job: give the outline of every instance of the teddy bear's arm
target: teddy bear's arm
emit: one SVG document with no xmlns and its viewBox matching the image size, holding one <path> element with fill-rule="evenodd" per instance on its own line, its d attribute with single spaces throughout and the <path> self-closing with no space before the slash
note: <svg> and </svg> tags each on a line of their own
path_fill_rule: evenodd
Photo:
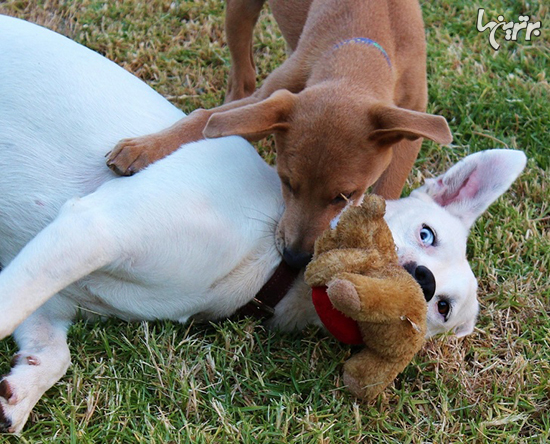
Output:
<svg viewBox="0 0 550 444">
<path fill-rule="evenodd" d="M 309 286 L 320 286 L 325 285 L 337 274 L 345 271 L 353 273 L 357 273 L 366 268 L 372 269 L 376 267 L 381 258 L 377 250 L 368 250 L 353 248 L 346 248 L 344 249 L 336 249 L 325 252 L 316 257 L 308 266 L 305 273 L 305 279 Z"/>
<path fill-rule="evenodd" d="M 378 323 L 393 322 L 398 320 L 409 321 L 414 328 L 420 330 L 424 335 L 426 306 L 422 291 L 414 279 L 403 270 L 386 278 L 377 278 L 346 272 L 338 274 L 333 281 L 329 283 L 327 291 L 329 297 L 335 308 L 358 321 Z"/>
</svg>

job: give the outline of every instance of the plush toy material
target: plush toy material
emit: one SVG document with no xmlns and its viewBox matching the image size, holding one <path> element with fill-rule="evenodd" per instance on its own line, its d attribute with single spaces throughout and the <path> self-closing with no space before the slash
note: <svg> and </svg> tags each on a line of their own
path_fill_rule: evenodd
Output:
<svg viewBox="0 0 550 444">
<path fill-rule="evenodd" d="M 363 338 L 358 323 L 354 320 L 335 308 L 332 304 L 327 292 L 327 287 L 312 287 L 312 300 L 315 308 L 321 320 L 327 329 L 338 341 L 351 345 L 359 345 L 363 344 Z"/>
<path fill-rule="evenodd" d="M 366 196 L 361 206 L 350 208 L 344 212 L 335 228 L 327 230 L 316 242 L 314 256 L 305 273 L 306 282 L 313 288 L 314 303 L 321 319 L 329 330 L 335 331 L 336 338 L 357 341 L 360 335 L 365 348 L 350 358 L 344 365 L 344 382 L 355 396 L 369 401 L 384 390 L 406 366 L 423 345 L 426 332 L 426 317 L 427 305 L 421 288 L 410 274 L 398 264 L 397 254 L 391 233 L 383 218 L 385 211 L 385 201 L 377 196 Z M 324 290 L 333 307 L 322 300 Z M 344 317 L 334 316 L 335 311 L 340 312 Z"/>
</svg>

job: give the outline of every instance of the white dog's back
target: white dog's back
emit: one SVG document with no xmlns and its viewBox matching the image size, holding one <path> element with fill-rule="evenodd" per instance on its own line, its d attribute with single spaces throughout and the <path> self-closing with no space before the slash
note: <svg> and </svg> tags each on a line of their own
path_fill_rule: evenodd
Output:
<svg viewBox="0 0 550 444">
<path fill-rule="evenodd" d="M 17 237 L 0 235 L 0 257 L 6 262 L 8 252 L 16 252 L 49 221 L 56 216 L 61 205 L 69 198 L 90 193 L 107 180 L 115 177 L 104 165 L 105 151 L 122 137 L 155 131 L 181 118 L 184 114 L 142 82 L 102 56 L 60 35 L 24 21 L 0 15 L 0 97 L 6 102 L 0 108 L 1 135 L 0 140 L 0 177 L 1 185 L 0 206 L 27 212 L 15 221 L 13 215 L 0 214 L 3 225 L 21 233 Z"/>
<path fill-rule="evenodd" d="M 96 224 L 95 231 L 111 241 L 121 246 L 116 260 L 85 279 L 85 284 L 67 289 L 65 293 L 78 298 L 80 306 L 126 318 L 167 318 L 183 320 L 204 307 L 212 309 L 211 316 L 232 313 L 239 298 L 245 301 L 260 288 L 279 260 L 272 238 L 274 223 L 281 210 L 280 186 L 276 174 L 244 140 L 236 137 L 201 142 L 173 154 L 168 162 L 158 162 L 139 175 L 129 178 L 118 178 L 105 166 L 104 153 L 121 137 L 156 131 L 180 119 L 183 114 L 141 81 L 98 54 L 58 34 L 17 19 L 0 17 L 0 55 L 7 63 L 0 62 L 0 96 L 9 101 L 0 110 L 0 171 L 0 228 L 0 263 L 7 266 L 24 246 L 55 217 L 68 199 L 83 197 L 66 203 L 60 216 L 79 212 Z M 224 291 L 234 295 L 226 306 L 211 307 L 208 302 Z M 251 273 L 244 273 L 242 268 L 262 256 L 265 262 Z M 151 286 L 163 303 L 156 306 L 144 302 L 152 292 Z M 72 262 L 82 261 L 85 248 L 73 248 Z M 73 235 L 83 237 L 68 225 L 64 243 Z M 190 303 L 174 309 L 184 292 Z M 229 273 L 243 272 L 241 279 L 224 279 Z M 54 250 L 41 245 L 55 262 Z M 129 258 L 127 265 L 119 257 Z"/>
</svg>

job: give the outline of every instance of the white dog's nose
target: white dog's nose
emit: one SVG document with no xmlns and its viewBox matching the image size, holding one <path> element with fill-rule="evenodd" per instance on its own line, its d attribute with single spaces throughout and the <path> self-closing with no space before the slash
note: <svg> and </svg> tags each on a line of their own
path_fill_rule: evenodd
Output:
<svg viewBox="0 0 550 444">
<path fill-rule="evenodd" d="M 426 301 L 429 302 L 432 298 L 435 293 L 436 287 L 436 283 L 435 278 L 432 272 L 426 267 L 421 265 L 419 266 L 414 262 L 409 262 L 403 265 L 403 266 L 415 279 L 421 287 L 423 291 Z"/>
</svg>

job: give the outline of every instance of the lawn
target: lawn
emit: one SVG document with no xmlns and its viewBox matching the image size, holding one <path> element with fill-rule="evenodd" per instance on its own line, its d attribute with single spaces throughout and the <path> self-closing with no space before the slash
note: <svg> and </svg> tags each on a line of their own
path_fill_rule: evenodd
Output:
<svg viewBox="0 0 550 444">
<path fill-rule="evenodd" d="M 550 117 L 548 73 L 550 57 L 548 39 L 549 7 L 541 0 L 527 2 L 496 0 L 486 7 L 485 20 L 500 16 L 517 21 L 520 14 L 542 23 L 542 35 L 531 40 L 505 41 L 503 32 L 496 32 L 502 47 L 496 52 L 489 45 L 488 34 L 476 31 L 477 6 L 463 0 L 435 0 L 423 4 L 428 44 L 429 111 L 446 115 L 455 137 L 451 148 L 426 142 L 407 185 L 407 192 L 466 155 L 483 149 L 508 147 L 524 150 L 530 159 L 524 173 L 473 227 L 467 251 L 478 280 L 481 312 L 475 332 L 466 338 L 443 336 L 432 339 L 395 382 L 373 404 L 360 404 L 347 393 L 341 378 L 342 364 L 353 351 L 313 328 L 295 335 L 269 332 L 253 321 L 182 325 L 167 322 L 127 324 L 116 320 L 93 324 L 78 321 L 69 333 L 73 362 L 66 376 L 40 399 L 21 437 L 0 436 L 0 442 L 119 443 L 135 442 L 214 443 L 547 443 L 550 439 Z M 96 0 L 2 0 L 0 12 L 45 25 L 97 51 L 130 70 L 186 112 L 222 103 L 230 61 L 223 33 L 223 2 L 218 0 L 176 1 Z M 285 46 L 267 7 L 256 30 L 255 47 L 259 82 L 285 58 Z M 10 340 L 0 342 L 1 372 L 7 372 L 16 345 Z M 268 162 L 274 160 L 271 140 L 257 145 Z"/>
</svg>

